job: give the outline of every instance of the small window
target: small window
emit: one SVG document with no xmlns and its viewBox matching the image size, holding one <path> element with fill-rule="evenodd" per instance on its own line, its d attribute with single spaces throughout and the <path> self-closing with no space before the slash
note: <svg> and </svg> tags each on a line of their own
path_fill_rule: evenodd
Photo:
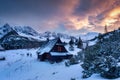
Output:
<svg viewBox="0 0 120 80">
<path fill-rule="evenodd" d="M 62 47 L 58 46 L 58 51 L 62 52 L 60 51 L 62 51 Z"/>
</svg>

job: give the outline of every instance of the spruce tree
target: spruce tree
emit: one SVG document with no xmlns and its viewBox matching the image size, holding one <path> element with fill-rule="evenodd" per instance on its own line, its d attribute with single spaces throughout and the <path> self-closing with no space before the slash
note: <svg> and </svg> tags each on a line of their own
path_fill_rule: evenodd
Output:
<svg viewBox="0 0 120 80">
<path fill-rule="evenodd" d="M 79 38 L 77 45 L 78 48 L 83 48 L 83 43 L 80 37 Z"/>
<path fill-rule="evenodd" d="M 71 39 L 69 42 L 69 45 L 72 46 L 73 46 L 74 42 L 72 38 Z"/>
<path fill-rule="evenodd" d="M 73 48 L 74 42 L 72 38 L 71 39 L 69 42 L 69 46 L 70 44 L 69 50 L 72 51 L 74 50 L 74 46 Z"/>
</svg>

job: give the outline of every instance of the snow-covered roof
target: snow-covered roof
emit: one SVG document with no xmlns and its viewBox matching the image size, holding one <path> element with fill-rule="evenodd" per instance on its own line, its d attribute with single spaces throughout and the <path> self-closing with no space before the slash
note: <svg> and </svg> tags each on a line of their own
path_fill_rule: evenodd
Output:
<svg viewBox="0 0 120 80">
<path fill-rule="evenodd" d="M 67 55 L 69 53 L 65 52 L 61 53 L 62 52 L 50 52 L 51 55 L 56 56 L 58 55 L 63 56 Z"/>
<path fill-rule="evenodd" d="M 52 39 L 54 40 L 49 40 L 51 41 L 47 42 L 47 44 L 46 44 L 41 47 L 40 48 L 37 52 L 41 54 L 45 53 L 46 52 L 50 52 L 50 51 L 54 46 L 58 39 Z"/>
</svg>

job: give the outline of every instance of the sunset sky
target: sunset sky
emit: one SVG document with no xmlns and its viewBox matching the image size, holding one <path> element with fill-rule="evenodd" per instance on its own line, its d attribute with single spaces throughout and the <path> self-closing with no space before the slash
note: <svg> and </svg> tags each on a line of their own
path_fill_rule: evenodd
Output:
<svg viewBox="0 0 120 80">
<path fill-rule="evenodd" d="M 21 26 L 25 25 L 26 26 L 30 26 L 34 28 L 36 30 L 40 32 L 49 31 L 62 32 L 66 33 L 77 34 L 91 32 L 104 32 L 104 26 L 107 25 L 110 31 L 118 28 L 119 27 L 120 19 L 119 20 L 120 14 L 120 0 L 0 0 L 0 24 L 8 22 L 6 23 L 8 23 L 13 26 L 14 25 Z"/>
</svg>

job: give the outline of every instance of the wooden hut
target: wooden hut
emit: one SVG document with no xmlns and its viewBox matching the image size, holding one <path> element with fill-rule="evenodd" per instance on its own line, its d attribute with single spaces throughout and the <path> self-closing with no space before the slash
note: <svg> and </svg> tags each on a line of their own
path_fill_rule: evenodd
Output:
<svg viewBox="0 0 120 80">
<path fill-rule="evenodd" d="M 68 52 L 64 46 L 64 45 L 60 39 L 61 38 L 57 38 L 57 39 L 50 40 L 40 48 L 37 52 L 38 59 L 40 59 L 42 61 L 46 60 L 56 62 L 58 62 L 64 59 L 68 59 L 72 57 L 73 55 L 68 53 Z"/>
</svg>

